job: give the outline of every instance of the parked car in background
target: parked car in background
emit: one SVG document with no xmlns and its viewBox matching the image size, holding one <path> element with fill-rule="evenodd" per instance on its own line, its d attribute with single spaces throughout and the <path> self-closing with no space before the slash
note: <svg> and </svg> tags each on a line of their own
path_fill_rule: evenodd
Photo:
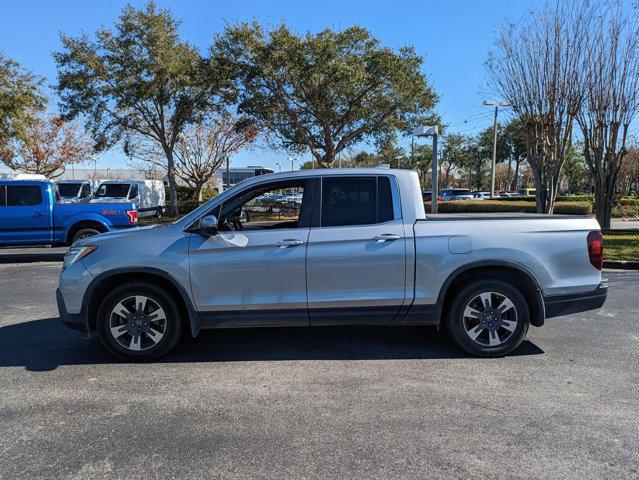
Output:
<svg viewBox="0 0 639 480">
<path fill-rule="evenodd" d="M 534 196 L 536 193 L 536 189 L 534 188 L 524 188 L 518 190 L 518 193 L 523 196 Z"/>
<path fill-rule="evenodd" d="M 146 360 L 159 357 L 175 347 L 185 329 L 195 336 L 203 329 L 245 327 L 360 325 L 440 325 L 460 348 L 479 356 L 502 356 L 520 346 L 530 326 L 542 326 L 547 318 L 599 308 L 607 297 L 607 283 L 602 278 L 603 245 L 600 227 L 592 217 L 526 214 L 425 214 L 418 175 L 413 171 L 358 168 L 309 170 L 257 176 L 234 186 L 172 224 L 81 240 L 66 254 L 57 295 L 60 317 L 67 326 L 89 333 L 97 333 L 106 349 L 113 355 L 130 360 Z M 302 204 L 285 215 L 265 209 L 251 221 L 242 220 L 242 213 L 266 193 L 293 190 L 302 193 Z"/>
<path fill-rule="evenodd" d="M 162 216 L 166 206 L 166 197 L 165 188 L 163 182 L 159 180 L 110 180 L 101 182 L 90 203 L 131 202 L 135 202 L 140 218 L 156 216 Z"/>
<path fill-rule="evenodd" d="M 82 238 L 107 232 L 120 230 L 137 226 L 137 211 L 133 203 L 107 203 L 96 205 L 88 203 L 62 204 L 58 202 L 55 185 L 49 180 L 22 180 L 20 181 L 0 181 L 0 245 L 68 245 Z"/>
<path fill-rule="evenodd" d="M 445 189 L 440 191 L 440 195 L 443 197 L 443 201 L 458 200 L 473 200 L 473 195 L 469 189 Z"/>
<path fill-rule="evenodd" d="M 499 193 L 500 198 L 501 197 L 517 197 L 522 196 L 520 193 L 516 192 L 503 191 Z"/>
<path fill-rule="evenodd" d="M 432 191 L 430 190 L 422 190 L 422 198 L 424 202 L 430 202 L 432 199 Z M 437 200 L 439 201 L 443 201 L 443 197 L 442 197 L 438 195 Z"/>
<path fill-rule="evenodd" d="M 478 192 L 473 192 L 473 199 L 476 200 L 488 200 L 491 198 L 490 193 L 489 191 L 476 191 Z"/>
<path fill-rule="evenodd" d="M 56 180 L 55 182 L 58 192 L 60 203 L 74 203 L 82 201 L 90 201 L 101 181 L 99 180 Z"/>
</svg>

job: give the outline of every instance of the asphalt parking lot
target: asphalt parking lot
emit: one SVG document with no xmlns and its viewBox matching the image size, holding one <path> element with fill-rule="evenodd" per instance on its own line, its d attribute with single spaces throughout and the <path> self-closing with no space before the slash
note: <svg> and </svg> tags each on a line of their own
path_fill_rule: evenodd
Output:
<svg viewBox="0 0 639 480">
<path fill-rule="evenodd" d="M 96 339 L 86 340 L 59 324 L 54 297 L 60 262 L 15 263 L 15 258 L 0 263 L 0 478 L 450 478 L 536 478 L 614 479 L 639 478 L 639 272 L 605 271 L 610 281 L 610 297 L 603 310 L 550 320 L 543 329 L 533 328 L 515 355 L 501 359 L 472 359 L 448 344 L 432 328 L 348 328 L 237 330 L 208 333 L 181 343 L 173 354 L 159 362 L 139 365 L 119 363 L 103 352 Z"/>
</svg>

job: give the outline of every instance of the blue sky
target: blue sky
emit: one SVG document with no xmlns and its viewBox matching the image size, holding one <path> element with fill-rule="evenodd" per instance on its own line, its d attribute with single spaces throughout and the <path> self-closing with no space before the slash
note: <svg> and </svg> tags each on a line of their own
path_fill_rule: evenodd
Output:
<svg viewBox="0 0 639 480">
<path fill-rule="evenodd" d="M 490 93 L 483 65 L 495 40 L 497 26 L 506 18 L 519 18 L 533 9 L 531 0 L 467 0 L 451 2 L 349 0 L 333 1 L 178 1 L 158 0 L 157 4 L 171 9 L 183 22 L 181 29 L 182 37 L 204 50 L 210 44 L 214 33 L 222 30 L 225 23 L 240 20 L 257 20 L 265 24 L 277 24 L 282 21 L 298 32 L 317 31 L 327 27 L 342 28 L 355 24 L 368 28 L 385 44 L 394 47 L 411 44 L 425 57 L 423 70 L 441 98 L 436 108 L 454 132 L 473 133 L 491 124 L 491 111 L 481 103 Z M 139 6 L 142 2 L 110 1 L 29 1 L 1 0 L 0 5 L 3 13 L 0 31 L 0 50 L 46 79 L 49 85 L 54 84 L 56 71 L 50 52 L 60 47 L 59 32 L 75 35 L 83 30 L 92 33 L 101 26 L 111 26 L 124 5 L 129 2 Z M 274 168 L 276 162 L 287 159 L 286 153 L 263 150 L 238 153 L 232 160 L 232 166 L 263 165 Z M 98 167 L 121 168 L 127 166 L 127 159 L 118 148 L 100 155 Z"/>
</svg>

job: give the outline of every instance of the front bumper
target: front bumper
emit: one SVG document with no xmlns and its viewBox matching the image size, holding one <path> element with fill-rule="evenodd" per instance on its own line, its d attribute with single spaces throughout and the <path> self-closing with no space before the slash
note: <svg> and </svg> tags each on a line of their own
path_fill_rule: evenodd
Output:
<svg viewBox="0 0 639 480">
<path fill-rule="evenodd" d="M 77 314 L 72 314 L 67 311 L 62 294 L 59 288 L 56 291 L 56 299 L 59 313 L 61 321 L 69 328 L 75 330 L 85 333 L 89 333 L 87 328 L 87 324 L 85 316 L 81 313 Z"/>
<path fill-rule="evenodd" d="M 595 290 L 587 292 L 582 292 L 574 294 L 550 296 L 544 296 L 545 312 L 545 317 L 550 318 L 597 309 L 603 306 L 607 298 L 608 286 L 607 280 L 603 280 Z"/>
</svg>

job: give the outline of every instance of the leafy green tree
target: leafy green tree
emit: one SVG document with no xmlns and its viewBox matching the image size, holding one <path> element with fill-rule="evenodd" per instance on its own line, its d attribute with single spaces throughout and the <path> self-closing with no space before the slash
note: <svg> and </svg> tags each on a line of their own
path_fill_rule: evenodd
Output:
<svg viewBox="0 0 639 480">
<path fill-rule="evenodd" d="M 384 46 L 366 29 L 356 26 L 340 31 L 326 29 L 316 34 L 308 33 L 302 36 L 293 33 L 284 24 L 268 32 L 258 24 L 241 23 L 227 27 L 225 33 L 216 37 L 212 53 L 219 56 L 223 65 L 236 73 L 237 85 L 241 89 L 239 107 L 240 112 L 251 116 L 285 148 L 295 151 L 304 151 L 308 148 L 320 167 L 330 167 L 339 152 L 360 141 L 379 140 L 399 130 L 408 130 L 412 122 L 429 114 L 438 98 L 421 71 L 423 59 L 417 55 L 412 47 L 404 47 L 396 51 Z"/>
<path fill-rule="evenodd" d="M 584 146 L 583 142 L 578 142 L 570 146 L 566 159 L 562 168 L 562 176 L 566 181 L 566 188 L 570 193 L 585 192 L 590 192 L 592 188 L 590 174 L 586 160 L 584 156 Z"/>
<path fill-rule="evenodd" d="M 129 5 L 124 8 L 113 30 L 101 27 L 92 39 L 85 34 L 75 38 L 61 34 L 62 51 L 53 53 L 58 67 L 58 82 L 57 89 L 61 99 L 61 109 L 66 119 L 84 115 L 98 151 L 106 149 L 124 140 L 125 153 L 130 139 L 152 142 L 161 149 L 166 159 L 172 214 L 177 213 L 174 149 L 185 127 L 197 121 L 214 104 L 217 97 L 228 85 L 222 72 L 215 68 L 210 61 L 200 55 L 196 47 L 180 39 L 178 31 L 179 24 L 170 11 L 157 9 L 152 1 L 139 10 Z"/>
<path fill-rule="evenodd" d="M 8 164 L 13 158 L 14 154 L 13 140 L 24 137 L 26 129 L 33 119 L 36 113 L 44 107 L 45 101 L 40 90 L 42 81 L 26 70 L 18 63 L 5 57 L 0 51 L 0 159 Z"/>
<path fill-rule="evenodd" d="M 474 185 L 479 191 L 484 185 L 490 190 L 490 177 L 484 181 L 484 175 L 487 173 L 489 177 L 492 163 L 494 134 L 494 130 L 492 126 L 480 132 L 473 140 L 475 144 L 469 148 L 469 154 L 473 160 L 474 168 Z M 504 162 L 509 156 L 509 149 L 504 135 L 498 131 L 496 155 L 496 163 Z"/>
<path fill-rule="evenodd" d="M 468 165 L 469 161 L 469 156 L 468 151 L 465 147 L 466 138 L 460 134 L 447 134 L 444 139 L 439 169 L 440 181 L 443 188 L 451 187 L 451 183 L 454 179 L 454 171 L 462 168 Z"/>
</svg>

